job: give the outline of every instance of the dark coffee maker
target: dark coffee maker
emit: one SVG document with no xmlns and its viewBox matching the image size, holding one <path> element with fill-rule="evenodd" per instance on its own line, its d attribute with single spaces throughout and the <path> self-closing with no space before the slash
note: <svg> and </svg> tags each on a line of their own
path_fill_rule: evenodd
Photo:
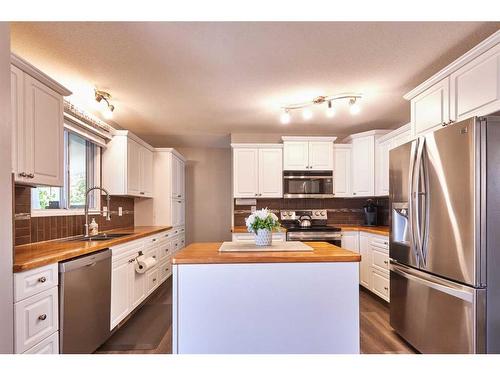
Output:
<svg viewBox="0 0 500 375">
<path fill-rule="evenodd" d="M 368 199 L 366 203 L 363 207 L 364 217 L 364 225 L 369 226 L 377 226 L 378 207 L 375 204 L 372 199 Z"/>
</svg>

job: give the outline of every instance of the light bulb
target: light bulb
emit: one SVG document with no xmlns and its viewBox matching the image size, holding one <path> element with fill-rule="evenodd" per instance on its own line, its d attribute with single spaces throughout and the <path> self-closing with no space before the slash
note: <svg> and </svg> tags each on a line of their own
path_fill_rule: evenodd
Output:
<svg viewBox="0 0 500 375">
<path fill-rule="evenodd" d="M 303 108 L 302 115 L 303 119 L 307 121 L 308 120 L 310 120 L 313 116 L 313 114 L 311 110 L 307 108 L 305 108 L 304 110 Z"/>
<path fill-rule="evenodd" d="M 359 104 L 358 104 L 356 99 L 351 99 L 349 103 L 349 109 L 351 114 L 354 115 L 358 114 L 360 111 L 361 110 Z"/>
<path fill-rule="evenodd" d="M 326 112 L 326 116 L 330 118 L 331 118 L 335 116 L 335 110 L 333 106 L 332 105 L 331 100 L 330 102 L 329 100 L 328 105 Z"/>
<path fill-rule="evenodd" d="M 280 118 L 280 122 L 283 124 L 287 124 L 290 123 L 291 119 L 291 116 L 288 110 L 286 110 L 281 114 Z"/>
<path fill-rule="evenodd" d="M 106 119 L 111 119 L 113 116 L 113 111 L 108 107 L 102 111 L 103 115 Z"/>
</svg>

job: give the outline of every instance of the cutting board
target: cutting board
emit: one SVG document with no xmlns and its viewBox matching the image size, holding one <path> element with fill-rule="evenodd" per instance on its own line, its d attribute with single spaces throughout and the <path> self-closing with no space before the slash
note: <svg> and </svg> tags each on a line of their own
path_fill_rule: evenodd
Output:
<svg viewBox="0 0 500 375">
<path fill-rule="evenodd" d="M 244 242 L 223 242 L 220 248 L 219 247 L 219 252 L 296 252 L 313 251 L 313 248 L 299 241 L 281 241 L 279 242 L 274 242 L 269 246 L 258 246 L 251 242 L 246 243 Z"/>
</svg>

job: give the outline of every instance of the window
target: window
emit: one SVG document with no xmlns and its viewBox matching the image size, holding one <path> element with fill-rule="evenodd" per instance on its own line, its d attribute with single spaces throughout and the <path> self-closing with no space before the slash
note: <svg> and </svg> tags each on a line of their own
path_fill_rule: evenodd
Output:
<svg viewBox="0 0 500 375">
<path fill-rule="evenodd" d="M 100 147 L 75 133 L 65 130 L 64 133 L 64 158 L 65 162 L 64 169 L 64 187 L 39 187 L 32 189 L 32 211 L 37 212 L 48 210 L 57 210 L 61 213 L 65 210 L 82 210 L 85 205 L 85 192 L 90 186 L 100 186 Z M 92 191 L 88 200 L 90 209 L 98 209 L 99 205 L 99 195 L 97 191 Z"/>
</svg>

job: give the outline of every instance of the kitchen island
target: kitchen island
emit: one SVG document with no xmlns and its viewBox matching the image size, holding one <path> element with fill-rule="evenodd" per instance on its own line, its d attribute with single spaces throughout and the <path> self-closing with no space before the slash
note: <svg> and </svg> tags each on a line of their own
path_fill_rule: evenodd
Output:
<svg viewBox="0 0 500 375">
<path fill-rule="evenodd" d="M 197 243 L 189 245 L 173 257 L 173 352 L 180 354 L 196 353 L 200 354 L 219 353 L 264 354 L 335 353 L 350 354 L 359 353 L 359 278 L 358 263 L 361 258 L 359 254 L 322 242 L 311 242 L 312 251 L 260 252 L 218 252 L 221 243 Z"/>
</svg>

